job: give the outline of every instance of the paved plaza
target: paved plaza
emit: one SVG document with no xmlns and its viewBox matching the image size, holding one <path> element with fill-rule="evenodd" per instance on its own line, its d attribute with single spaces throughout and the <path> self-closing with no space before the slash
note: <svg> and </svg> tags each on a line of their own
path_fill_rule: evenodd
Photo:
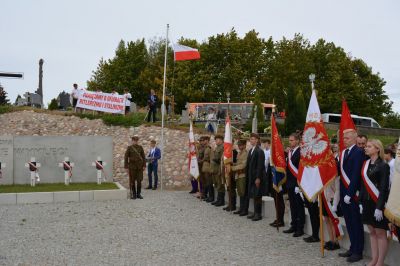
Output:
<svg viewBox="0 0 400 266">
<path fill-rule="evenodd" d="M 0 265 L 346 265 L 345 259 L 338 257 L 337 252 L 326 251 L 325 259 L 320 256 L 319 243 L 306 244 L 301 237 L 297 239 L 276 230 L 268 225 L 270 221 L 265 219 L 259 222 L 253 222 L 245 218 L 237 216 L 200 201 L 186 192 L 144 191 L 144 200 L 122 200 L 94 202 L 0 206 Z M 351 265 L 364 265 L 365 261 Z"/>
</svg>

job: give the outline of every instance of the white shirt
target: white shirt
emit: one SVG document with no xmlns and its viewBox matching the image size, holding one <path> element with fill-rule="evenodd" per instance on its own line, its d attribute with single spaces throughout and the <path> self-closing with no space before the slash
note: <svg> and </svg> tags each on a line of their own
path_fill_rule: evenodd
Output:
<svg viewBox="0 0 400 266">
<path fill-rule="evenodd" d="M 133 98 L 132 97 L 131 93 L 127 92 L 129 93 L 124 94 L 125 100 L 125 106 L 131 106 L 131 101 L 129 100 Z"/>
<path fill-rule="evenodd" d="M 270 163 L 270 159 L 271 153 L 269 148 L 268 150 L 264 150 L 265 158 L 265 169 L 267 172 L 268 167 Z"/>
<path fill-rule="evenodd" d="M 74 88 L 72 91 L 71 95 L 73 99 L 78 99 L 79 97 L 79 90 Z"/>
</svg>

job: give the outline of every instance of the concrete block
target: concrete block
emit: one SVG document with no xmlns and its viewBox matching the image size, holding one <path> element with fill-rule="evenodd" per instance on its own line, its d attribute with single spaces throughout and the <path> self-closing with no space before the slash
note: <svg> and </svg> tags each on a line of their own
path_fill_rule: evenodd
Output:
<svg viewBox="0 0 400 266">
<path fill-rule="evenodd" d="M 17 203 L 17 198 L 16 193 L 1 193 L 0 196 L 0 205 L 4 205 L 15 204 Z"/>
<path fill-rule="evenodd" d="M 262 199 L 262 216 L 266 218 L 271 218 L 275 219 L 276 215 L 275 205 L 274 200 L 272 197 L 267 196 L 263 196 Z"/>
<path fill-rule="evenodd" d="M 54 200 L 54 193 L 52 192 L 35 192 L 33 193 L 18 193 L 17 196 L 17 204 L 37 203 L 52 203 Z"/>
<path fill-rule="evenodd" d="M 79 195 L 79 191 L 63 191 L 61 192 L 54 192 L 54 202 L 79 202 L 80 198 Z"/>
<path fill-rule="evenodd" d="M 94 193 L 94 200 L 108 200 L 121 199 L 125 199 L 127 198 L 127 194 L 126 190 L 95 190 Z"/>
<path fill-rule="evenodd" d="M 79 201 L 92 201 L 94 198 L 94 192 L 92 191 L 79 191 Z"/>
</svg>

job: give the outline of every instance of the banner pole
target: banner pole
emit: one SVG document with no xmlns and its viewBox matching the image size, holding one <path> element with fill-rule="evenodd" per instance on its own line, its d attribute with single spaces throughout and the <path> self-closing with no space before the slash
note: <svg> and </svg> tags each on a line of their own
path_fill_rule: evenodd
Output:
<svg viewBox="0 0 400 266">
<path fill-rule="evenodd" d="M 165 156 L 164 151 L 164 125 L 165 105 L 165 99 L 166 79 L 166 74 L 167 60 L 168 42 L 168 38 L 169 24 L 167 24 L 166 38 L 165 45 L 165 51 L 164 68 L 163 87 L 162 104 L 161 109 L 162 119 L 161 124 L 162 122 L 161 133 L 161 155 L 162 153 L 161 162 L 161 179 L 160 177 L 161 185 L 161 192 L 163 189 L 163 183 L 164 175 L 163 177 L 164 167 L 164 160 Z"/>
<path fill-rule="evenodd" d="M 323 222 L 322 205 L 322 197 L 320 192 L 318 195 L 319 203 L 319 207 L 320 225 L 320 237 L 321 249 L 321 253 L 322 259 L 324 256 L 324 235 Z"/>
</svg>

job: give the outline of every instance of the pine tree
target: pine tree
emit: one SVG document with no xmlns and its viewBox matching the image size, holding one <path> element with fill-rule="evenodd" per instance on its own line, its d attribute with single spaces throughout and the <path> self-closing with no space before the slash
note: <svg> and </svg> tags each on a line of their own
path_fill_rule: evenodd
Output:
<svg viewBox="0 0 400 266">
<path fill-rule="evenodd" d="M 4 89 L 0 83 L 0 105 L 8 105 L 10 104 L 8 99 L 7 97 L 7 93 Z"/>
</svg>

